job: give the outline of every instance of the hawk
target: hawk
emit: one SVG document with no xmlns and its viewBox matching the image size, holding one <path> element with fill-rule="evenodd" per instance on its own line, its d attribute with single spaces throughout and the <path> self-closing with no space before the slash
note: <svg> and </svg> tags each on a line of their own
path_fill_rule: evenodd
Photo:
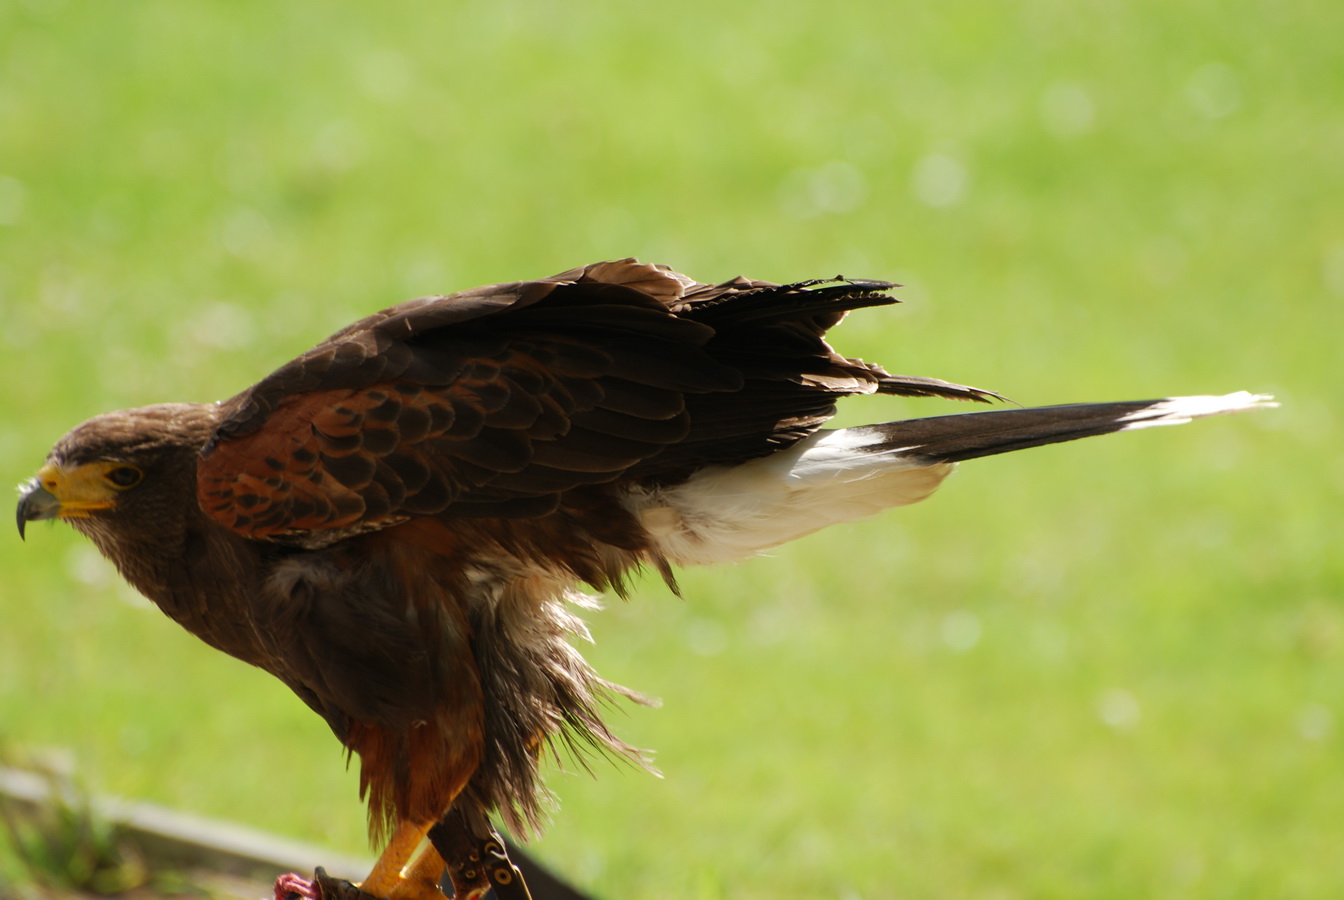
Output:
<svg viewBox="0 0 1344 900">
<path fill-rule="evenodd" d="M 61 437 L 34 479 L 21 487 L 17 524 L 60 517 L 89 538 L 132 585 L 205 643 L 278 677 L 323 719 L 358 764 L 373 836 L 387 847 L 358 891 L 390 900 L 436 897 L 445 867 L 460 898 L 490 889 L 526 896 L 492 832 L 492 816 L 524 834 L 538 826 L 545 798 L 538 761 L 556 743 L 638 758 L 599 715 L 605 697 L 634 694 L 596 674 L 570 642 L 585 630 L 573 610 L 590 602 L 579 586 L 622 593 L 632 571 L 652 568 L 674 586 L 674 567 L 743 559 L 824 527 L 925 499 L 960 461 L 1030 447 L 1268 405 L 1269 398 L 1248 393 L 986 411 L 825 431 L 839 398 L 865 393 L 992 402 L 996 393 L 933 378 L 898 375 L 833 350 L 825 334 L 850 311 L 895 303 L 889 282 L 831 279 L 782 285 L 743 278 L 707 286 L 664 267 L 629 259 L 597 263 L 539 280 L 494 285 L 404 302 L 348 326 L 231 399 L 216 403 L 170 403 L 98 415 Z M 277 893 L 340 893 L 328 880 L 312 885 L 294 875 Z"/>
</svg>

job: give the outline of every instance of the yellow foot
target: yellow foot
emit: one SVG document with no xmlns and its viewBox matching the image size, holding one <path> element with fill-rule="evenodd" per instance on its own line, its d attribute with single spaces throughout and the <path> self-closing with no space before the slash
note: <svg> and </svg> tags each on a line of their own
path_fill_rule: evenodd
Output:
<svg viewBox="0 0 1344 900">
<path fill-rule="evenodd" d="M 387 896 L 387 900 L 444 900 L 445 896 L 439 889 L 436 882 L 416 879 L 402 878 L 391 890 Z"/>
<path fill-rule="evenodd" d="M 387 845 L 370 874 L 359 886 L 361 891 L 388 900 L 443 900 L 444 896 L 437 886 L 444 869 L 444 863 L 432 846 L 426 846 L 423 852 L 411 862 L 412 857 L 420 846 L 430 826 L 405 820 L 398 823 Z"/>
<path fill-rule="evenodd" d="M 413 863 L 403 870 L 400 879 L 387 895 L 388 900 L 442 900 L 445 896 L 438 887 L 446 866 L 433 846 L 426 846 Z"/>
</svg>

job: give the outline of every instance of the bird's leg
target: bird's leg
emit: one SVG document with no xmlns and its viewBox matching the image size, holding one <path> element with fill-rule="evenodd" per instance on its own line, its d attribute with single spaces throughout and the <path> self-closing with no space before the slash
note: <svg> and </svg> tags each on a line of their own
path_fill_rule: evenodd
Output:
<svg viewBox="0 0 1344 900">
<path fill-rule="evenodd" d="M 402 872 L 429 829 L 430 825 L 402 819 L 397 824 L 391 837 L 369 875 L 358 887 L 365 893 L 384 898 L 392 898 L 394 890 L 403 883 Z"/>
<path fill-rule="evenodd" d="M 425 845 L 422 852 L 408 865 L 403 868 L 398 878 L 385 894 L 375 894 L 345 880 L 328 876 L 323 868 L 318 867 L 311 881 L 293 873 L 280 876 L 274 886 L 274 900 L 445 900 L 438 886 L 446 865 L 433 846 Z M 363 884 L 369 884 L 369 878 Z"/>
<path fill-rule="evenodd" d="M 476 835 L 460 812 L 451 812 L 429 830 L 428 836 L 437 853 L 447 864 L 449 876 L 453 883 L 455 900 L 477 900 L 493 888 L 496 897 L 500 900 L 532 900 L 521 872 L 509 859 L 502 839 L 492 830 L 484 837 Z"/>
<path fill-rule="evenodd" d="M 388 896 L 390 900 L 441 900 L 444 896 L 439 888 L 446 864 L 434 846 L 430 844 L 425 846 L 417 857 L 403 870 L 401 879 Z"/>
</svg>

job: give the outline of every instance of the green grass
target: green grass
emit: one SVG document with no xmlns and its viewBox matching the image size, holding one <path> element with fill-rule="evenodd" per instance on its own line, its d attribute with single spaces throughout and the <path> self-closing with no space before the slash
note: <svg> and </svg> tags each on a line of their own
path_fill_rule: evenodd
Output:
<svg viewBox="0 0 1344 900">
<path fill-rule="evenodd" d="M 810 539 L 736 569 L 683 574 L 684 603 L 651 581 L 629 602 L 592 617 L 600 670 L 665 702 L 615 715 L 622 734 L 656 751 L 664 779 L 607 766 L 551 779 L 563 805 L 538 852 L 602 896 L 943 898 L 1336 897 L 1344 887 L 1344 551 L 1340 344 L 1344 329 L 1344 79 L 1339 50 L 1344 7 L 1326 2 L 722 3 L 196 3 L 78 4 L 29 0 L 0 5 L 0 477 L 26 479 L 61 432 L 97 411 L 166 400 L 224 398 L 355 317 L 410 296 L 550 273 L 596 259 L 638 254 L 712 281 L 741 273 L 779 280 L 843 274 L 903 280 L 905 307 L 865 313 L 835 333 L 841 348 L 901 371 L 969 381 L 1030 404 L 1254 389 L 1279 394 L 1281 410 L 969 464 L 928 504 Z M 363 849 L 363 812 L 326 727 L 269 678 L 209 651 L 133 596 L 68 528 L 0 541 L 0 739 L 72 749 L 84 778 L 101 789 L 234 819 L 348 850 Z M 853 401 L 846 422 L 949 412 L 947 403 Z"/>
</svg>

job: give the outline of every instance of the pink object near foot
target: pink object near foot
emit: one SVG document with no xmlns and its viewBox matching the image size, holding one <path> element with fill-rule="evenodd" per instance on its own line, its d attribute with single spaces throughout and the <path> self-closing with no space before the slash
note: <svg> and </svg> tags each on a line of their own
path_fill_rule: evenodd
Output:
<svg viewBox="0 0 1344 900">
<path fill-rule="evenodd" d="M 303 898 L 303 900 L 318 900 L 319 892 L 315 884 L 296 873 L 288 873 L 277 877 L 274 887 L 274 900 L 294 900 L 294 898 Z"/>
</svg>

